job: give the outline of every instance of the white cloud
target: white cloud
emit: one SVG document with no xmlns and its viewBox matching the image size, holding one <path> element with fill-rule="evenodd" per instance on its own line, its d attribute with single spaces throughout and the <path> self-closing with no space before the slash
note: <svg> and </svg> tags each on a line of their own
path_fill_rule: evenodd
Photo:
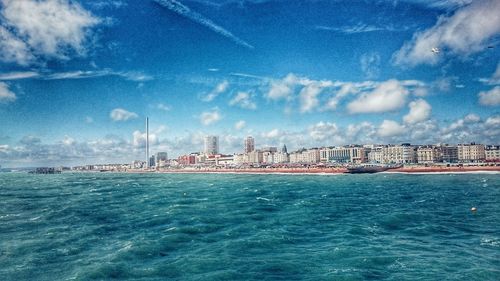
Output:
<svg viewBox="0 0 500 281">
<path fill-rule="evenodd" d="M 317 122 L 319 123 L 313 125 L 309 127 L 308 132 L 309 130 L 309 136 L 315 141 L 325 142 L 327 141 L 331 143 L 339 143 L 339 139 L 340 135 L 338 126 L 334 123 L 326 122 Z"/>
<path fill-rule="evenodd" d="M 207 126 L 217 122 L 222 118 L 218 110 L 216 109 L 212 111 L 203 112 L 200 116 L 200 121 L 203 125 Z"/>
<path fill-rule="evenodd" d="M 389 120 L 384 120 L 380 126 L 378 130 L 378 135 L 381 137 L 389 137 L 401 135 L 405 132 L 405 128 L 401 125 L 395 121 Z"/>
<path fill-rule="evenodd" d="M 12 62 L 17 63 L 24 66 L 29 64 L 34 58 L 31 52 L 26 44 L 21 40 L 15 36 L 9 31 L 7 29 L 0 25 L 0 60 L 7 62 Z"/>
<path fill-rule="evenodd" d="M 326 87 L 331 85 L 331 81 L 320 81 L 312 80 L 306 77 L 299 77 L 292 73 L 290 73 L 282 79 L 278 79 L 270 80 L 270 89 L 267 94 L 267 98 L 275 100 L 284 99 L 289 99 L 294 92 L 296 86 L 306 86 L 312 83 L 317 83 L 322 87 Z"/>
<path fill-rule="evenodd" d="M 135 131 L 133 133 L 133 139 L 132 143 L 134 147 L 145 147 L 147 138 L 147 134 L 145 132 Z M 158 144 L 159 140 L 156 134 L 154 133 L 150 133 L 149 136 L 149 142 L 151 146 L 154 145 Z"/>
<path fill-rule="evenodd" d="M 279 136 L 281 135 L 279 134 L 281 134 L 279 129 L 274 129 L 268 132 L 263 134 L 264 137 L 269 138 L 275 138 Z"/>
<path fill-rule="evenodd" d="M 410 102 L 409 106 L 410 110 L 408 114 L 403 117 L 404 122 L 409 124 L 413 124 L 427 120 L 430 116 L 432 107 L 426 101 L 422 99 L 420 99 Z"/>
<path fill-rule="evenodd" d="M 103 69 L 101 70 L 81 70 L 66 72 L 50 73 L 52 74 L 41 75 L 40 78 L 47 80 L 77 79 L 81 79 L 101 77 L 106 76 L 117 76 L 125 79 L 131 81 L 137 82 L 141 82 L 148 81 L 154 79 L 152 76 L 145 74 L 141 72 L 126 72 L 114 71 L 110 69 Z"/>
<path fill-rule="evenodd" d="M 204 97 L 202 99 L 203 101 L 208 102 L 212 101 L 213 100 L 220 94 L 224 92 L 228 89 L 229 85 L 229 81 L 225 80 L 220 83 L 208 94 Z"/>
<path fill-rule="evenodd" d="M 110 113 L 110 118 L 115 121 L 126 121 L 132 119 L 138 118 L 138 116 L 136 113 L 128 111 L 124 109 L 120 108 L 115 108 L 117 109 L 113 109 Z"/>
<path fill-rule="evenodd" d="M 350 113 L 354 114 L 361 113 L 378 113 L 398 110 L 405 105 L 406 99 L 409 93 L 408 89 L 406 89 L 400 81 L 394 80 L 389 80 L 380 84 L 371 92 L 367 93 L 363 93 L 355 100 L 349 103 L 347 107 Z"/>
<path fill-rule="evenodd" d="M 0 103 L 5 103 L 14 102 L 17 98 L 17 96 L 10 90 L 8 85 L 6 83 L 2 82 L 0 82 Z"/>
<path fill-rule="evenodd" d="M 343 98 L 350 94 L 355 94 L 359 92 L 362 87 L 361 85 L 354 83 L 346 82 L 340 86 L 340 88 L 335 94 L 335 95 L 328 100 L 326 105 L 324 109 L 327 110 L 336 110 L 339 103 Z"/>
<path fill-rule="evenodd" d="M 475 123 L 480 121 L 481 120 L 480 116 L 479 116 L 475 114 L 471 113 L 472 114 L 469 114 L 464 117 L 464 121 L 468 123 Z"/>
<path fill-rule="evenodd" d="M 487 126 L 500 128 L 500 115 L 496 115 L 498 116 L 492 116 L 488 118 L 487 119 L 485 123 Z"/>
<path fill-rule="evenodd" d="M 473 2 L 475 0 L 435 0 L 431 1 L 423 0 L 408 0 L 406 1 L 419 3 L 428 6 L 426 7 L 441 9 L 455 9 L 469 4 Z"/>
<path fill-rule="evenodd" d="M 348 26 L 337 27 L 323 26 L 316 26 L 315 29 L 319 30 L 339 32 L 347 34 L 355 34 L 372 32 L 381 31 L 397 31 L 404 30 L 408 29 L 406 27 L 402 28 L 396 28 L 393 26 L 378 26 L 367 24 L 362 22 L 358 22 L 356 25 Z"/>
<path fill-rule="evenodd" d="M 317 97 L 321 92 L 323 88 L 321 87 L 323 86 L 318 83 L 312 83 L 302 88 L 302 89 L 299 94 L 300 100 L 300 112 L 303 113 L 312 111 L 312 110 L 318 106 L 319 102 Z"/>
<path fill-rule="evenodd" d="M 75 139 L 72 138 L 66 135 L 63 140 L 62 142 L 63 144 L 68 146 L 72 145 L 76 143 Z"/>
<path fill-rule="evenodd" d="M 88 116 L 85 117 L 85 122 L 89 124 L 93 123 L 94 121 L 92 117 Z"/>
<path fill-rule="evenodd" d="M 372 53 L 367 53 L 362 55 L 360 59 L 361 69 L 365 75 L 368 79 L 372 79 L 378 77 L 380 70 L 380 63 L 381 59 L 379 54 L 376 52 L 370 52 Z"/>
<path fill-rule="evenodd" d="M 340 130 L 345 132 L 345 137 L 347 142 L 352 143 L 364 144 L 373 143 L 377 133 L 375 126 L 369 122 L 364 121 L 358 124 L 349 124 L 346 130 Z"/>
<path fill-rule="evenodd" d="M 271 81 L 270 86 L 269 92 L 267 94 L 267 98 L 273 100 L 277 100 L 290 98 L 291 93 L 292 95 L 296 84 L 298 84 L 300 80 L 300 78 L 291 73 L 281 80 L 275 80 Z"/>
<path fill-rule="evenodd" d="M 500 137 L 500 115 L 494 115 L 487 118 L 486 121 L 482 121 L 479 117 L 474 114 L 469 114 L 463 118 L 455 120 L 455 121 L 439 130 L 432 130 L 429 132 L 436 132 L 436 139 L 442 142 L 463 143 L 472 142 L 476 142 L 488 144 L 497 144 Z"/>
<path fill-rule="evenodd" d="M 319 106 L 319 101 L 318 97 L 325 88 L 340 86 L 342 83 L 333 82 L 328 80 L 313 80 L 306 77 L 299 77 L 290 72 L 287 76 L 280 80 L 278 79 L 268 81 L 270 87 L 266 97 L 271 100 L 286 100 L 288 103 L 286 111 L 291 111 L 290 103 L 296 99 L 296 88 L 301 89 L 298 93 L 299 103 L 299 109 L 301 113 L 310 112 Z"/>
<path fill-rule="evenodd" d="M 229 105 L 234 106 L 238 106 L 245 109 L 255 110 L 257 107 L 255 103 L 251 99 L 251 97 L 249 93 L 245 92 L 238 92 L 236 96 L 229 102 Z"/>
<path fill-rule="evenodd" d="M 479 98 L 479 102 L 481 105 L 488 106 L 496 106 L 500 105 L 500 86 L 497 86 L 492 89 L 488 91 L 483 91 L 478 94 Z"/>
<path fill-rule="evenodd" d="M 474 1 L 470 5 L 462 7 L 449 17 L 442 15 L 434 26 L 422 32 L 415 33 L 411 41 L 405 43 L 401 49 L 394 54 L 393 59 L 396 64 L 414 66 L 420 64 L 436 64 L 442 56 L 449 53 L 456 55 L 464 56 L 484 50 L 487 41 L 500 33 L 500 18 L 498 14 L 500 10 L 500 1 L 496 0 L 486 0 L 482 1 Z M 431 49 L 437 47 L 443 51 L 438 54 L 433 53 Z"/>
<path fill-rule="evenodd" d="M 163 111 L 167 111 L 166 112 L 171 110 L 171 107 L 168 105 L 161 103 L 157 104 L 156 108 Z"/>
<path fill-rule="evenodd" d="M 39 73 L 31 71 L 28 71 L 24 72 L 17 72 L 1 73 L 0 76 L 0 80 L 14 80 L 30 78 L 39 77 Z M 1 46 L 0 48 L 1 50 Z"/>
<path fill-rule="evenodd" d="M 8 34 L 4 31 L 0 31 L 2 39 L 7 39 L 8 44 L 3 43 L 0 45 L 2 53 L 7 52 L 7 55 L 2 56 L 2 59 L 9 62 L 16 62 L 22 65 L 26 65 L 33 62 L 34 58 L 39 56 L 50 58 L 67 59 L 71 51 L 79 55 L 84 55 L 87 51 L 85 45 L 91 35 L 91 28 L 98 24 L 100 20 L 84 9 L 79 4 L 72 1 L 64 0 L 49 0 L 45 1 L 25 0 L 21 1 L 15 0 L 1 0 L 3 7 L 1 14 L 4 20 L 4 24 L 9 27 L 12 33 Z"/>
<path fill-rule="evenodd" d="M 246 122 L 243 120 L 239 120 L 241 121 L 236 122 L 234 126 L 236 130 L 240 130 L 244 128 L 246 126 Z"/>
</svg>

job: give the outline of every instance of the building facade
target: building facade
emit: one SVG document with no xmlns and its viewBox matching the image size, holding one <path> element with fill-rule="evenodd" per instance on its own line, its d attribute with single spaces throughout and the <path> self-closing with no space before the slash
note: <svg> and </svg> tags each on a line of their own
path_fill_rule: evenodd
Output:
<svg viewBox="0 0 500 281">
<path fill-rule="evenodd" d="M 442 145 L 440 147 L 442 155 L 442 161 L 446 163 L 454 163 L 458 162 L 458 149 L 456 146 Z"/>
<path fill-rule="evenodd" d="M 255 150 L 255 141 L 253 137 L 251 136 L 249 136 L 245 139 L 244 144 L 244 153 L 248 153 L 251 152 Z"/>
<path fill-rule="evenodd" d="M 383 159 L 383 163 L 387 163 L 404 164 L 416 163 L 416 151 L 415 147 L 406 143 L 401 145 L 392 145 L 386 146 L 382 148 Z"/>
<path fill-rule="evenodd" d="M 350 146 L 348 147 L 332 147 L 322 148 L 319 150 L 320 154 L 320 161 L 324 163 L 361 163 L 366 162 L 366 155 L 364 147 L 354 146 Z"/>
<path fill-rule="evenodd" d="M 275 153 L 273 157 L 273 163 L 281 164 L 285 163 L 289 163 L 290 161 L 289 154 L 286 152 L 277 152 L 279 153 Z"/>
<path fill-rule="evenodd" d="M 417 163 L 422 163 L 426 164 L 433 163 L 442 162 L 443 158 L 442 156 L 442 152 L 441 148 L 436 146 L 431 145 L 428 145 L 424 146 L 419 146 L 417 149 Z"/>
<path fill-rule="evenodd" d="M 460 144 L 457 146 L 458 154 L 458 160 L 465 163 L 470 162 L 480 162 L 485 160 L 486 159 L 485 150 L 485 146 L 480 144 L 470 143 L 472 144 Z"/>
<path fill-rule="evenodd" d="M 489 145 L 485 147 L 485 160 L 488 162 L 500 162 L 500 146 L 496 145 Z"/>
<path fill-rule="evenodd" d="M 219 141 L 218 136 L 206 136 L 204 139 L 204 154 L 209 155 L 214 155 L 219 154 Z"/>
</svg>

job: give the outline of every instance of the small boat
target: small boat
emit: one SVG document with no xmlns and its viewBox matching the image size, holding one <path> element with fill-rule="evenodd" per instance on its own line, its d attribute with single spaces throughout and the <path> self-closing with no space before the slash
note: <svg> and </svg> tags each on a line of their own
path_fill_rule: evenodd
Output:
<svg viewBox="0 0 500 281">
<path fill-rule="evenodd" d="M 374 164 L 362 164 L 364 165 L 348 166 L 347 169 L 347 173 L 357 174 L 360 173 L 376 173 L 385 171 L 396 167 L 393 167 L 388 165 Z"/>
</svg>

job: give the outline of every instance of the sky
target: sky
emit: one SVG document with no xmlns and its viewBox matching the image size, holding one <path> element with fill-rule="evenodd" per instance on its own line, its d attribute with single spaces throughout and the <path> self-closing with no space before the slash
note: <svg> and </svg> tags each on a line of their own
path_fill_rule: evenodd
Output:
<svg viewBox="0 0 500 281">
<path fill-rule="evenodd" d="M 287 145 L 290 151 L 301 148 L 355 144 L 382 144 L 407 142 L 417 144 L 474 142 L 500 145 L 500 0 L 381 0 L 377 1 L 277 0 L 153 0 L 134 1 L 113 0 L 0 0 L 0 164 L 4 167 L 106 163 L 125 163 L 144 158 L 145 118 L 150 118 L 151 152 L 167 151 L 170 158 L 203 149 L 203 136 L 219 135 L 221 153 L 242 153 L 245 136 L 254 136 L 257 147 Z"/>
</svg>

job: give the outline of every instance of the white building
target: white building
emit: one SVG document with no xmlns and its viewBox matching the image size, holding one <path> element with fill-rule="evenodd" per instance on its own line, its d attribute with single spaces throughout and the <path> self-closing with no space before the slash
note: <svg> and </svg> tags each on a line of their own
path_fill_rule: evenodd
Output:
<svg viewBox="0 0 500 281">
<path fill-rule="evenodd" d="M 247 153 L 248 157 L 248 163 L 258 164 L 263 162 L 263 152 L 259 150 L 254 150 L 254 151 Z"/>
<path fill-rule="evenodd" d="M 384 163 L 383 151 L 383 147 L 379 146 L 380 147 L 374 147 L 368 154 L 368 161 L 374 163 Z"/>
<path fill-rule="evenodd" d="M 366 162 L 365 148 L 356 146 L 349 147 L 336 147 L 320 148 L 320 161 L 324 163 L 328 162 L 341 163 L 361 163 Z"/>
<path fill-rule="evenodd" d="M 485 146 L 481 144 L 478 144 L 472 143 L 470 144 L 458 144 L 457 149 L 458 147 L 458 160 L 461 162 L 478 162 L 483 161 L 486 159 L 485 150 Z"/>
<path fill-rule="evenodd" d="M 240 164 L 248 163 L 248 155 L 246 154 L 234 154 L 233 157 L 233 163 L 237 165 L 242 165 Z"/>
<path fill-rule="evenodd" d="M 270 164 L 274 163 L 274 154 L 276 153 L 268 151 L 265 151 L 261 154 L 263 154 L 263 163 Z"/>
<path fill-rule="evenodd" d="M 212 155 L 207 157 L 205 161 L 205 164 L 212 166 L 225 166 L 234 164 L 234 156 L 232 155 L 224 155 L 218 154 L 216 155 Z"/>
<path fill-rule="evenodd" d="M 416 163 L 416 151 L 415 147 L 411 146 L 412 145 L 406 143 L 401 145 L 390 145 L 382 148 L 383 159 L 383 163 L 394 163 L 403 164 L 412 163 Z"/>
<path fill-rule="evenodd" d="M 427 145 L 425 146 L 421 146 L 417 148 L 417 162 L 420 163 L 433 163 L 442 162 L 443 158 L 443 154 L 441 148 L 436 146 L 431 145 Z"/>
<path fill-rule="evenodd" d="M 286 163 L 290 162 L 289 154 L 285 152 L 277 152 L 279 153 L 275 153 L 273 157 L 273 162 L 276 163 Z"/>
<path fill-rule="evenodd" d="M 320 150 L 316 148 L 315 148 L 307 150 L 303 149 L 295 152 L 292 152 L 289 156 L 289 162 L 292 163 L 297 163 L 310 164 L 319 163 L 320 161 Z"/>
<path fill-rule="evenodd" d="M 489 145 L 485 147 L 485 160 L 489 162 L 500 162 L 500 146 L 496 145 Z"/>
</svg>

